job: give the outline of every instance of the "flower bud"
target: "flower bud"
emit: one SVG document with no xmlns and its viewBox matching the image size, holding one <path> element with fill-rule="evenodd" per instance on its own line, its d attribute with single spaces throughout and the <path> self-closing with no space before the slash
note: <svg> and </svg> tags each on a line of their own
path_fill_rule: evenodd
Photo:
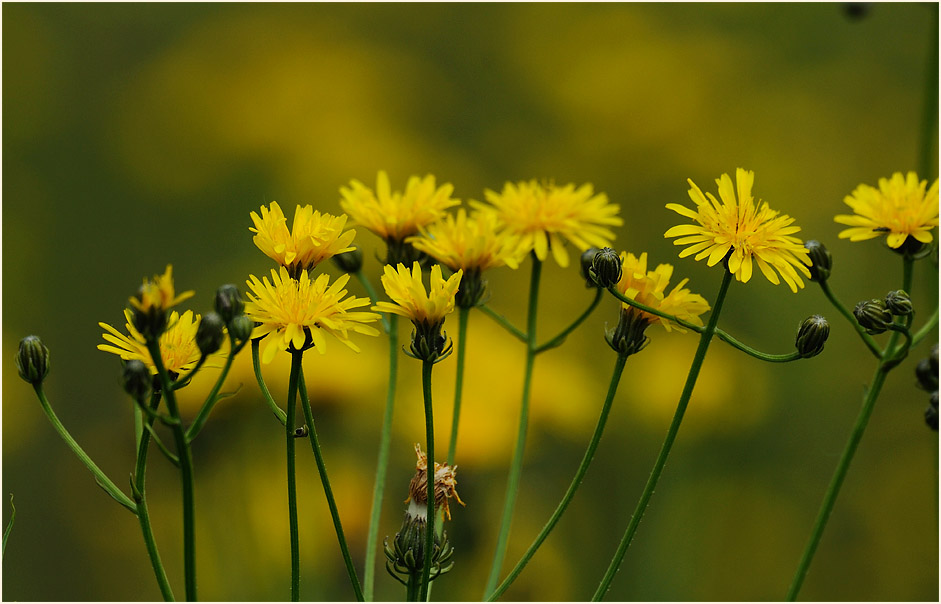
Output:
<svg viewBox="0 0 941 604">
<path fill-rule="evenodd" d="M 140 308 L 137 304 L 132 304 L 131 312 L 132 314 L 132 323 L 139 333 L 149 342 L 157 341 L 158 337 L 167 329 L 167 315 L 165 310 L 160 304 L 151 304 L 145 308 Z M 146 290 L 143 284 L 138 290 L 134 297 L 142 303 L 146 297 Z"/>
<path fill-rule="evenodd" d="M 913 310 L 912 304 L 909 295 L 903 290 L 895 290 L 886 294 L 885 300 L 885 306 L 893 315 L 904 316 L 911 314 Z"/>
<path fill-rule="evenodd" d="M 620 281 L 622 273 L 622 265 L 620 257 L 616 251 L 609 247 L 605 247 L 594 256 L 589 273 L 589 274 L 600 287 L 605 288 L 611 287 Z"/>
<path fill-rule="evenodd" d="M 361 270 L 363 263 L 363 254 L 361 249 L 356 246 L 353 250 L 332 256 L 333 262 L 344 272 L 354 274 Z"/>
<path fill-rule="evenodd" d="M 216 352 L 221 346 L 225 338 L 224 327 L 225 329 L 225 323 L 220 315 L 215 312 L 209 312 L 201 318 L 196 335 L 196 342 L 201 354 L 205 356 Z"/>
<path fill-rule="evenodd" d="M 244 303 L 238 288 L 233 284 L 227 284 L 219 287 L 216 292 L 215 301 L 215 310 L 227 325 L 231 322 L 233 318 L 241 314 L 244 309 Z"/>
<path fill-rule="evenodd" d="M 41 384 L 49 371 L 49 351 L 38 336 L 30 335 L 20 341 L 17 355 L 15 360 L 20 377 L 29 383 L 35 385 Z"/>
<path fill-rule="evenodd" d="M 600 249 L 595 247 L 591 247 L 582 253 L 580 258 L 581 272 L 586 281 L 586 288 L 596 288 L 598 287 L 591 275 L 590 271 L 593 259 Z"/>
<path fill-rule="evenodd" d="M 930 392 L 937 389 L 939 377 L 937 371 L 932 371 L 930 359 L 925 358 L 920 360 L 916 367 L 915 371 L 919 386 L 923 389 Z"/>
<path fill-rule="evenodd" d="M 801 358 L 810 358 L 819 354 L 824 349 L 824 345 L 828 338 L 830 330 L 829 322 L 823 317 L 819 315 L 812 315 L 806 319 L 800 324 L 795 343 L 796 348 Z"/>
<path fill-rule="evenodd" d="M 605 329 L 605 339 L 609 346 L 620 355 L 629 356 L 637 353 L 644 349 L 649 342 L 649 338 L 644 335 L 650 321 L 634 308 L 621 306 L 618 324 L 614 329 Z"/>
<path fill-rule="evenodd" d="M 893 320 L 892 313 L 887 309 L 883 300 L 875 299 L 859 302 L 854 309 L 853 313 L 859 325 L 866 329 L 869 334 L 873 335 L 882 333 L 886 331 Z"/>
<path fill-rule="evenodd" d="M 136 400 L 143 400 L 152 389 L 152 379 L 151 372 L 144 363 L 138 360 L 130 360 L 125 363 L 122 374 L 122 384 L 125 391 Z"/>
<path fill-rule="evenodd" d="M 809 240 L 804 243 L 804 246 L 807 250 L 812 263 L 810 267 L 811 280 L 817 282 L 826 282 L 830 275 L 832 263 L 832 257 L 828 249 L 820 242 L 816 240 Z"/>
<path fill-rule="evenodd" d="M 250 337 L 255 324 L 248 316 L 241 314 L 232 319 L 228 325 L 229 333 L 236 341 L 241 342 L 247 341 Z"/>
<path fill-rule="evenodd" d="M 443 330 L 443 321 L 431 323 L 427 323 L 420 321 L 413 321 L 413 329 L 410 344 L 407 353 L 414 358 L 424 361 L 436 363 L 444 359 L 450 355 L 453 349 L 453 343 L 448 339 L 447 334 Z"/>
<path fill-rule="evenodd" d="M 929 403 L 925 410 L 925 420 L 927 425 L 933 430 L 937 432 L 939 427 L 938 412 L 939 414 L 938 405 L 938 391 L 934 391 L 931 396 Z"/>
</svg>

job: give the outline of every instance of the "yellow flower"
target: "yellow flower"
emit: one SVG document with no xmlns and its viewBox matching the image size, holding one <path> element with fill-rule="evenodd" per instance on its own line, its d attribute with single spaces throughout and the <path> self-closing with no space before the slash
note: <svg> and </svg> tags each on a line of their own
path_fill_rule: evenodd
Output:
<svg viewBox="0 0 941 604">
<path fill-rule="evenodd" d="M 563 240 L 569 240 L 580 252 L 592 247 L 604 248 L 610 245 L 616 235 L 607 226 L 620 226 L 624 222 L 618 215 L 619 205 L 610 204 L 604 192 L 594 196 L 592 184 L 586 184 L 576 189 L 573 183 L 560 188 L 552 184 L 542 185 L 533 180 L 528 182 L 506 183 L 501 194 L 485 189 L 485 196 L 490 205 L 471 200 L 471 205 L 483 211 L 494 212 L 498 219 L 498 225 L 505 227 L 507 233 L 520 237 L 519 246 L 524 254 L 532 250 L 540 261 L 545 261 L 550 250 L 557 263 L 566 268 L 570 262 Z"/>
<path fill-rule="evenodd" d="M 411 271 L 403 264 L 399 263 L 396 270 L 386 264 L 381 280 L 387 294 L 393 301 L 392 303 L 383 301 L 377 303 L 371 310 L 392 313 L 407 317 L 415 323 L 426 325 L 436 325 L 442 323 L 446 315 L 454 310 L 456 294 L 464 271 L 459 270 L 446 280 L 443 279 L 440 265 L 434 265 L 431 270 L 430 285 L 427 294 L 422 281 L 421 267 L 417 261 L 413 263 Z"/>
<path fill-rule="evenodd" d="M 175 311 L 171 312 L 167 328 L 160 336 L 158 341 L 160 348 L 162 362 L 167 371 L 180 374 L 194 367 L 200 358 L 201 354 L 196 342 L 196 334 L 201 315 L 195 315 L 189 309 L 181 315 Z M 119 355 L 124 361 L 137 360 L 143 362 L 154 375 L 157 371 L 147 347 L 145 337 L 132 325 L 132 311 L 124 310 L 126 321 L 126 328 L 129 335 L 125 335 L 106 323 L 100 322 L 99 326 L 107 331 L 102 338 L 114 345 L 100 344 L 97 349 Z"/>
<path fill-rule="evenodd" d="M 703 297 L 684 288 L 689 279 L 683 279 L 667 295 L 665 292 L 674 269 L 672 265 L 661 264 L 651 271 L 647 271 L 647 253 L 642 253 L 639 258 L 627 252 L 620 253 L 622 265 L 622 277 L 616 285 L 617 290 L 627 297 L 647 306 L 699 326 L 703 325 L 700 315 L 708 311 L 710 307 Z M 686 331 L 683 327 L 666 319 L 635 309 L 622 301 L 622 308 L 626 310 L 630 309 L 647 319 L 648 323 L 660 322 L 667 331 L 674 329 L 682 333 Z"/>
<path fill-rule="evenodd" d="M 448 207 L 457 205 L 461 202 L 450 197 L 454 187 L 448 183 L 437 188 L 434 176 L 428 175 L 423 178 L 410 176 L 404 193 L 392 192 L 386 172 L 379 170 L 375 192 L 356 180 L 352 180 L 349 188 L 341 187 L 340 191 L 343 198 L 340 203 L 344 211 L 357 223 L 365 227 L 387 241 L 402 242 L 406 237 L 417 234 L 419 229 L 440 219 Z"/>
<path fill-rule="evenodd" d="M 134 308 L 144 313 L 152 311 L 163 311 L 193 296 L 194 291 L 186 291 L 176 297 L 172 275 L 172 265 L 167 265 L 165 273 L 161 275 L 155 275 L 152 281 L 145 278 L 141 287 L 136 295 L 130 298 L 130 302 Z"/>
<path fill-rule="evenodd" d="M 835 222 L 853 227 L 842 231 L 837 235 L 843 239 L 848 238 L 854 242 L 878 237 L 887 233 L 886 243 L 892 248 L 899 248 L 909 236 L 922 243 L 930 243 L 932 239 L 931 230 L 939 225 L 939 195 L 937 178 L 926 193 L 927 180 L 919 181 L 916 173 L 910 170 L 905 177 L 901 172 L 894 173 L 890 179 L 879 178 L 879 189 L 865 184 L 860 185 L 843 201 L 853 209 L 855 215 L 836 215 Z"/>
<path fill-rule="evenodd" d="M 679 237 L 673 244 L 688 246 L 678 254 L 681 258 L 695 254 L 696 261 L 708 258 L 707 265 L 712 267 L 728 255 L 728 269 L 742 283 L 749 281 L 753 271 L 753 261 L 772 284 L 780 284 L 777 272 L 794 293 L 805 286 L 795 268 L 809 278 L 810 274 L 808 267 L 811 262 L 801 240 L 791 235 L 800 231 L 799 227 L 791 226 L 794 220 L 769 208 L 767 203 L 759 201 L 757 207 L 752 196 L 754 172 L 737 168 L 735 186 L 727 173 L 716 180 L 721 203 L 710 193 L 705 194 L 690 180 L 689 196 L 697 206 L 695 211 L 676 203 L 666 204 L 667 208 L 696 221 L 699 225 L 680 225 L 672 227 L 665 233 L 664 237 Z"/>
<path fill-rule="evenodd" d="M 313 210 L 310 205 L 296 207 L 292 231 L 288 230 L 285 217 L 277 202 L 272 202 L 269 208 L 261 206 L 261 216 L 252 211 L 251 216 L 255 226 L 249 230 L 257 234 L 253 238 L 255 245 L 268 256 L 283 266 L 289 268 L 292 274 L 311 269 L 322 261 L 338 254 L 354 249 L 350 245 L 355 235 L 355 230 L 342 231 L 348 219 L 346 215 L 335 216 Z"/>
<path fill-rule="evenodd" d="M 344 287 L 350 278 L 348 274 L 342 275 L 330 286 L 328 274 L 321 274 L 312 282 L 306 271 L 302 271 L 297 281 L 291 277 L 283 265 L 278 271 L 271 270 L 272 282 L 266 277 L 260 280 L 252 274 L 247 284 L 251 290 L 248 294 L 249 300 L 245 305 L 245 314 L 259 324 L 250 335 L 252 339 L 269 336 L 262 358 L 264 363 L 270 363 L 277 351 L 290 349 L 300 350 L 312 343 L 322 355 L 325 351 L 327 341 L 322 332 L 328 332 L 355 351 L 360 350 L 349 338 L 349 331 L 376 336 L 380 332 L 365 324 L 380 319 L 379 314 L 350 310 L 370 304 L 368 299 L 350 296 L 344 299 L 347 293 Z"/>
<path fill-rule="evenodd" d="M 517 237 L 498 232 L 496 216 L 492 213 L 475 212 L 468 218 L 466 211 L 461 207 L 456 216 L 449 214 L 442 220 L 421 229 L 421 236 L 410 236 L 406 241 L 412 244 L 414 248 L 429 255 L 454 271 L 483 270 L 506 265 L 514 269 L 518 268 L 521 257 Z"/>
</svg>

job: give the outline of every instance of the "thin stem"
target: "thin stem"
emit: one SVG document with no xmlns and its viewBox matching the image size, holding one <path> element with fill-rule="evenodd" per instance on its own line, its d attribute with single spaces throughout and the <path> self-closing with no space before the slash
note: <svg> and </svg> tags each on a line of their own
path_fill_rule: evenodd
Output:
<svg viewBox="0 0 941 604">
<path fill-rule="evenodd" d="M 716 328 L 715 335 L 727 343 L 751 356 L 763 361 L 779 363 L 799 360 L 801 357 L 797 351 L 785 354 L 772 354 L 764 353 L 748 346 L 738 340 L 720 328 Z"/>
<path fill-rule="evenodd" d="M 355 570 L 341 523 L 337 506 L 335 501 L 318 437 L 306 386 L 303 370 L 301 368 L 299 379 L 300 397 L 305 418 L 309 431 L 309 437 L 329 508 L 333 521 L 338 541 L 356 597 L 359 602 L 364 601 L 363 593 Z"/>
<path fill-rule="evenodd" d="M 411 573 L 406 584 L 406 601 L 411 602 L 415 602 L 419 601 L 419 587 L 421 578 L 419 573 Z"/>
<path fill-rule="evenodd" d="M 527 335 L 513 325 L 502 315 L 498 313 L 485 304 L 477 306 L 482 312 L 490 317 L 515 337 L 523 342 L 527 342 Z"/>
<path fill-rule="evenodd" d="M 882 353 L 879 347 L 873 339 L 859 323 L 848 309 L 835 295 L 830 288 L 827 281 L 818 281 L 823 292 L 831 303 L 846 319 L 851 324 L 865 344 L 876 358 L 881 358 Z"/>
<path fill-rule="evenodd" d="M 291 559 L 291 597 L 294 602 L 299 601 L 299 543 L 295 461 L 295 419 L 298 384 L 303 352 L 291 350 L 292 360 L 289 381 L 285 429 L 287 464 L 287 475 L 288 501 Z"/>
<path fill-rule="evenodd" d="M 596 427 L 580 465 L 568 489 L 551 517 L 527 551 L 499 587 L 489 596 L 488 601 L 493 601 L 500 597 L 520 573 L 553 529 L 573 498 L 585 475 L 592 460 L 604 430 L 609 412 L 616 392 L 627 357 L 626 355 L 618 355 L 607 394 Z"/>
<path fill-rule="evenodd" d="M 527 434 L 529 407 L 533 369 L 536 356 L 536 321 L 538 305 L 538 294 L 542 263 L 533 253 L 530 286 L 526 336 L 527 350 L 523 390 L 517 439 L 507 481 L 507 487 L 496 547 L 484 593 L 486 600 L 496 587 L 508 543 L 509 531 L 518 490 Z"/>
<path fill-rule="evenodd" d="M 92 460 L 78 444 L 57 417 L 47 399 L 41 383 L 35 383 L 34 388 L 43 410 L 57 432 L 82 463 L 94 474 L 97 484 L 103 488 L 111 497 L 134 514 L 137 512 L 135 503 L 116 486 L 107 476 Z"/>
<path fill-rule="evenodd" d="M 380 517 L 388 467 L 388 460 L 391 442 L 391 430 L 394 408 L 397 378 L 398 342 L 398 326 L 397 315 L 389 313 L 389 374 L 386 403 L 381 430 L 375 482 L 367 537 L 364 576 L 364 596 L 367 601 L 373 601 L 375 574 L 375 565 Z"/>
<path fill-rule="evenodd" d="M 12 509 L 12 513 L 10 519 L 6 528 L 4 531 L 2 541 L 2 549 L 0 549 L 0 556 L 5 555 L 5 551 L 7 544 L 8 539 L 10 535 L 14 524 L 16 512 L 15 507 L 13 504 L 13 494 L 11 494 L 10 499 L 10 504 Z"/>
<path fill-rule="evenodd" d="M 670 427 L 650 476 L 615 555 L 593 597 L 593 601 L 600 601 L 607 591 L 631 542 L 662 472 L 677 434 L 704 360 L 711 340 L 715 332 L 719 316 L 731 281 L 732 273 L 726 270 L 707 324 L 701 335 L 699 344 L 688 374 L 686 382 Z"/>
<path fill-rule="evenodd" d="M 596 288 L 595 298 L 587 309 L 570 325 L 559 334 L 550 340 L 536 348 L 535 352 L 538 354 L 562 344 L 568 335 L 584 322 L 597 306 L 603 295 L 603 290 L 600 288 Z"/>
<path fill-rule="evenodd" d="M 913 336 L 912 341 L 912 347 L 916 346 L 928 336 L 936 333 L 936 329 L 938 325 L 939 315 L 939 310 L 937 307 L 931 316 L 924 326 L 917 331 Z"/>
<path fill-rule="evenodd" d="M 254 373 L 265 401 L 276 417 L 283 426 L 286 425 L 287 417 L 284 411 L 280 409 L 270 393 L 267 387 L 261 371 L 259 349 L 260 339 L 254 339 L 251 343 Z"/>
<path fill-rule="evenodd" d="M 207 359 L 207 355 L 201 355 L 196 364 L 187 374 L 180 376 L 174 381 L 172 383 L 173 389 L 176 390 L 186 385 L 199 370 L 200 370 Z"/>
<path fill-rule="evenodd" d="M 435 472 L 434 461 L 435 457 L 434 442 L 434 432 L 431 378 L 434 361 L 422 360 L 422 381 L 426 431 L 426 447 L 427 463 L 426 467 L 427 501 L 425 540 L 422 571 L 419 590 L 419 601 L 426 602 L 430 578 L 431 561 L 433 556 L 434 538 L 435 510 L 434 506 L 435 500 L 434 490 L 435 484 L 434 476 Z"/>
<path fill-rule="evenodd" d="M 232 341 L 233 347 L 219 376 L 213 388 L 205 400 L 196 417 L 186 432 L 186 438 L 189 443 L 196 437 L 203 427 L 209 416 L 214 406 L 218 400 L 217 395 L 231 367 L 235 357 L 239 349 L 234 347 L 234 341 Z"/>
<path fill-rule="evenodd" d="M 455 458 L 463 389 L 466 337 L 470 308 L 458 307 L 458 314 L 459 322 L 454 401 L 452 423 L 447 460 L 447 464 L 453 466 Z"/>
<path fill-rule="evenodd" d="M 368 279 L 361 270 L 361 269 L 354 274 L 366 291 L 373 305 L 377 304 L 378 298 L 376 292 L 370 281 Z M 393 324 L 391 313 L 388 318 L 384 315 L 387 313 L 382 313 L 381 322 L 383 329 L 386 333 L 390 333 L 395 328 Z"/>
<path fill-rule="evenodd" d="M 663 318 L 665 318 L 682 326 L 698 333 L 703 333 L 704 327 L 694 324 L 662 311 L 645 305 L 627 297 L 616 289 L 614 285 L 607 289 L 613 296 L 624 303 L 648 313 Z"/>
</svg>

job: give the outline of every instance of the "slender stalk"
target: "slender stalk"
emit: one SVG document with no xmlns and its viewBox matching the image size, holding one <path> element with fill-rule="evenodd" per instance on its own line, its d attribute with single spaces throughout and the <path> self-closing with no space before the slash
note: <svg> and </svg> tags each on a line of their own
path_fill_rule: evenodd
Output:
<svg viewBox="0 0 941 604">
<path fill-rule="evenodd" d="M 365 601 L 372 601 L 374 596 L 375 564 L 382 504 L 386 480 L 391 439 L 391 429 L 393 417 L 397 377 L 398 343 L 398 328 L 397 315 L 389 313 L 389 374 L 386 403 L 380 437 L 376 476 L 374 484 L 372 505 L 367 538 L 363 588 Z"/>
<path fill-rule="evenodd" d="M 615 298 L 633 307 L 653 315 L 667 319 L 693 331 L 697 333 L 702 333 L 705 328 L 694 324 L 662 311 L 645 305 L 633 299 L 627 297 L 616 289 L 614 285 L 607 289 Z"/>
<path fill-rule="evenodd" d="M 585 475 L 592 460 L 604 430 L 609 412 L 614 398 L 627 357 L 626 355 L 618 355 L 607 394 L 595 429 L 583 458 L 568 489 L 554 512 L 535 540 L 514 568 L 496 590 L 489 596 L 488 601 L 493 601 L 500 597 L 520 573 L 553 529 L 573 498 Z"/>
<path fill-rule="evenodd" d="M 939 317 L 939 310 L 937 307 L 931 316 L 924 326 L 917 331 L 913 336 L 912 341 L 912 347 L 916 346 L 928 336 L 936 333 Z"/>
<path fill-rule="evenodd" d="M 477 306 L 484 314 L 487 315 L 500 325 L 516 338 L 523 342 L 527 342 L 527 335 L 510 323 L 508 319 L 496 312 L 485 304 Z"/>
<path fill-rule="evenodd" d="M 720 328 L 716 328 L 715 335 L 727 343 L 753 357 L 763 361 L 780 363 L 798 360 L 802 357 L 797 351 L 785 354 L 770 354 L 759 351 L 741 342 Z"/>
<path fill-rule="evenodd" d="M 56 431 L 82 463 L 94 474 L 97 483 L 115 500 L 134 514 L 137 512 L 135 503 L 116 486 L 77 443 L 55 414 L 46 397 L 41 383 L 35 383 L 33 386 L 44 412 Z"/>
<path fill-rule="evenodd" d="M 435 503 L 434 489 L 435 483 L 434 476 L 435 472 L 434 463 L 435 456 L 434 443 L 434 432 L 431 378 L 434 361 L 422 360 L 422 382 L 426 429 L 426 444 L 427 464 L 426 468 L 427 502 L 424 556 L 419 591 L 419 601 L 426 601 L 429 584 L 431 563 L 434 545 Z"/>
<path fill-rule="evenodd" d="M 291 597 L 294 602 L 299 601 L 299 543 L 295 461 L 295 419 L 298 384 L 303 352 L 291 350 L 292 360 L 289 381 L 285 430 L 287 462 L 287 485 L 291 557 Z"/>
<path fill-rule="evenodd" d="M 854 328 L 860 337 L 875 357 L 880 358 L 882 353 L 875 341 L 858 322 L 850 311 L 842 303 L 835 295 L 830 288 L 828 282 L 820 280 L 819 284 L 824 294 L 833 305 L 846 319 Z"/>
<path fill-rule="evenodd" d="M 191 451 L 183 429 L 172 383 L 163 364 L 158 342 L 153 340 L 148 342 L 147 346 L 161 383 L 161 389 L 165 398 L 168 412 L 174 423 L 170 426 L 173 432 L 181 474 L 183 518 L 184 575 L 186 600 L 197 601 L 197 594 L 195 544 L 194 477 Z"/>
<path fill-rule="evenodd" d="M 733 274 L 726 270 L 707 324 L 700 337 L 700 341 L 689 371 L 686 382 L 671 424 L 655 464 L 615 555 L 593 597 L 593 601 L 600 601 L 607 591 L 634 536 L 658 481 L 675 440 L 705 357 L 708 347 L 717 327 L 718 320 Z"/>
<path fill-rule="evenodd" d="M 10 500 L 10 504 L 12 509 L 12 513 L 10 519 L 6 528 L 4 531 L 2 541 L 2 549 L 0 549 L 0 556 L 4 555 L 7 544 L 8 539 L 10 535 L 14 524 L 16 512 L 15 507 L 13 504 L 13 496 L 11 493 Z"/>
<path fill-rule="evenodd" d="M 416 573 L 413 573 L 409 575 L 406 587 L 406 601 L 411 602 L 415 602 L 419 601 L 419 594 L 420 574 Z"/>
<path fill-rule="evenodd" d="M 264 399 L 282 426 L 286 425 L 287 417 L 284 411 L 280 409 L 270 393 L 267 387 L 261 371 L 259 349 L 260 339 L 254 339 L 251 343 L 253 367 L 257 383 L 258 383 Z"/>
<path fill-rule="evenodd" d="M 196 437 L 203 427 L 218 399 L 217 395 L 228 374 L 236 355 L 241 348 L 234 347 L 234 341 L 233 346 L 230 352 L 223 368 L 213 388 L 205 400 L 196 417 L 186 432 L 187 441 L 190 442 Z"/>
<path fill-rule="evenodd" d="M 317 433 L 310 403 L 303 371 L 301 367 L 299 379 L 300 396 L 304 415 L 309 431 L 309 437 L 333 522 L 341 552 L 358 602 L 364 601 L 363 593 L 351 557 L 340 519 L 338 510 L 332 490 Z"/>
<path fill-rule="evenodd" d="M 530 286 L 526 336 L 527 350 L 523 390 L 517 439 L 508 477 L 507 487 L 496 547 L 484 594 L 485 600 L 493 592 L 497 585 L 499 574 L 506 552 L 511 521 L 518 491 L 527 433 L 532 376 L 536 352 L 536 323 L 539 283 L 541 274 L 542 262 L 533 254 Z"/>
<path fill-rule="evenodd" d="M 447 460 L 448 465 L 453 466 L 455 458 L 463 388 L 463 380 L 465 356 L 466 337 L 470 308 L 458 307 L 459 322 L 454 401 L 452 423 Z"/>
<path fill-rule="evenodd" d="M 584 322 L 597 306 L 603 295 L 603 290 L 600 288 L 596 288 L 596 294 L 594 299 L 588 308 L 571 324 L 556 336 L 545 343 L 537 347 L 535 352 L 538 354 L 562 344 L 568 335 Z"/>
</svg>

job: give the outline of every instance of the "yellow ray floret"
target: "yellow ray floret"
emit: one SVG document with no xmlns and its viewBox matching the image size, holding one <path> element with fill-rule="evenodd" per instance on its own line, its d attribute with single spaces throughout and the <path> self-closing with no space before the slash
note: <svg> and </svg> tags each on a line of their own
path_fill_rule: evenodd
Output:
<svg viewBox="0 0 941 604">
<path fill-rule="evenodd" d="M 306 271 L 301 272 L 299 279 L 293 279 L 282 265 L 278 271 L 272 270 L 270 283 L 267 277 L 260 280 L 252 274 L 247 282 L 250 289 L 245 307 L 245 314 L 258 323 L 251 335 L 252 339 L 267 336 L 268 340 L 262 356 L 263 363 L 270 363 L 277 351 L 290 349 L 301 350 L 311 342 L 322 355 L 325 351 L 327 341 L 322 332 L 328 332 L 358 353 L 359 349 L 349 338 L 350 332 L 376 336 L 380 332 L 367 324 L 379 320 L 381 316 L 376 313 L 350 310 L 370 304 L 368 298 L 345 297 L 347 292 L 344 288 L 349 279 L 349 274 L 341 275 L 331 286 L 328 275 L 322 273 L 312 282 Z"/>
<path fill-rule="evenodd" d="M 930 243 L 932 239 L 931 230 L 939 225 L 939 191 L 937 178 L 928 190 L 926 180 L 919 181 L 916 173 L 911 171 L 904 175 L 900 172 L 894 173 L 890 179 L 880 178 L 878 189 L 862 183 L 843 201 L 854 210 L 854 215 L 836 215 L 835 222 L 853 227 L 839 232 L 839 238 L 847 238 L 853 241 L 861 241 L 887 234 L 886 243 L 892 248 L 899 248 L 909 236 L 922 243 Z"/>
<path fill-rule="evenodd" d="M 622 225 L 623 221 L 618 215 L 620 206 L 609 203 L 607 196 L 603 193 L 595 195 L 591 184 L 585 184 L 576 189 L 574 183 L 561 187 L 551 184 L 541 184 L 533 180 L 528 182 L 506 183 L 501 194 L 486 189 L 485 196 L 490 205 L 471 200 L 471 205 L 484 212 L 493 212 L 507 234 L 519 236 L 519 246 L 525 254 L 532 250 L 540 261 L 545 261 L 550 250 L 557 263 L 564 268 L 569 265 L 569 257 L 565 247 L 565 240 L 571 243 L 581 252 L 591 247 L 608 247 L 616 237 L 608 227 Z"/>
<path fill-rule="evenodd" d="M 167 371 L 179 374 L 193 368 L 201 356 L 196 340 L 196 334 L 201 317 L 188 310 L 181 315 L 175 311 L 170 312 L 168 327 L 160 336 L 158 341 L 163 365 Z M 111 344 L 101 344 L 96 347 L 100 350 L 119 355 L 124 361 L 137 360 L 143 362 L 153 374 L 158 373 L 146 344 L 146 340 L 132 324 L 132 312 L 125 308 L 126 328 L 129 335 L 123 334 L 113 327 L 100 321 L 98 325 L 106 331 L 102 337 Z"/>
<path fill-rule="evenodd" d="M 627 297 L 647 306 L 671 315 L 698 326 L 704 325 L 700 316 L 711 308 L 703 297 L 684 287 L 689 279 L 683 279 L 667 294 L 665 293 L 674 269 L 672 265 L 661 264 L 651 271 L 647 271 L 647 254 L 643 252 L 639 258 L 627 252 L 621 252 L 622 276 L 616 286 L 617 290 Z M 635 309 L 635 311 L 646 317 L 650 323 L 660 322 L 667 331 L 673 329 L 685 333 L 685 328 L 666 319 Z M 627 303 L 622 303 L 623 309 L 632 308 Z"/>
<path fill-rule="evenodd" d="M 499 231 L 496 216 L 492 213 L 475 212 L 469 216 L 462 207 L 455 215 L 449 214 L 442 220 L 421 229 L 421 235 L 410 237 L 405 241 L 416 249 L 427 254 L 452 270 L 476 270 L 481 271 L 505 265 L 516 269 L 526 252 L 520 250 L 519 237 Z"/>
<path fill-rule="evenodd" d="M 687 247 L 678 254 L 681 258 L 695 254 L 696 261 L 708 258 L 707 264 L 712 267 L 728 255 L 728 269 L 741 282 L 750 281 L 754 263 L 771 283 L 780 284 L 778 273 L 793 292 L 805 286 L 797 271 L 810 278 L 809 266 L 811 262 L 801 240 L 793 235 L 801 230 L 793 225 L 794 219 L 770 209 L 767 203 L 760 201 L 756 204 L 752 196 L 754 173 L 740 168 L 736 172 L 735 185 L 727 173 L 716 180 L 720 201 L 710 193 L 704 193 L 689 179 L 689 196 L 696 205 L 695 211 L 676 203 L 666 204 L 667 208 L 695 221 L 698 224 L 674 226 L 665 233 L 665 237 L 679 237 L 673 244 Z"/>
<path fill-rule="evenodd" d="M 395 269 L 386 264 L 381 280 L 387 294 L 393 302 L 378 302 L 371 310 L 392 313 L 406 317 L 415 322 L 430 325 L 442 322 L 447 314 L 453 311 L 455 304 L 455 297 L 464 271 L 459 270 L 446 280 L 442 276 L 441 266 L 437 265 L 432 266 L 429 287 L 427 294 L 422 281 L 421 267 L 418 262 L 414 262 L 411 271 L 400 262 Z"/>
<path fill-rule="evenodd" d="M 354 221 L 370 230 L 385 240 L 402 241 L 408 236 L 417 234 L 420 228 L 434 222 L 443 216 L 446 209 L 459 204 L 459 200 L 450 198 L 454 187 L 448 183 L 437 187 L 434 175 L 428 175 L 423 178 L 410 176 L 404 192 L 392 192 L 388 176 L 385 171 L 379 171 L 375 192 L 356 180 L 351 180 L 350 188 L 340 187 L 342 208 Z"/>
<path fill-rule="evenodd" d="M 138 294 L 130 298 L 130 304 L 140 311 L 146 312 L 152 309 L 160 309 L 165 310 L 193 296 L 194 291 L 186 291 L 176 296 L 172 275 L 172 265 L 167 265 L 165 273 L 161 275 L 155 275 L 152 280 L 144 279 Z"/>
<path fill-rule="evenodd" d="M 287 228 L 285 215 L 277 202 L 272 202 L 269 208 L 262 206 L 259 213 L 251 212 L 251 218 L 255 226 L 248 229 L 257 234 L 252 238 L 255 245 L 268 256 L 283 266 L 296 269 L 295 273 L 301 270 L 309 270 L 324 260 L 338 254 L 352 250 L 351 244 L 355 236 L 355 230 L 343 231 L 347 220 L 347 215 L 334 216 L 330 214 L 314 211 L 310 205 L 296 207 L 291 231 Z"/>
</svg>

